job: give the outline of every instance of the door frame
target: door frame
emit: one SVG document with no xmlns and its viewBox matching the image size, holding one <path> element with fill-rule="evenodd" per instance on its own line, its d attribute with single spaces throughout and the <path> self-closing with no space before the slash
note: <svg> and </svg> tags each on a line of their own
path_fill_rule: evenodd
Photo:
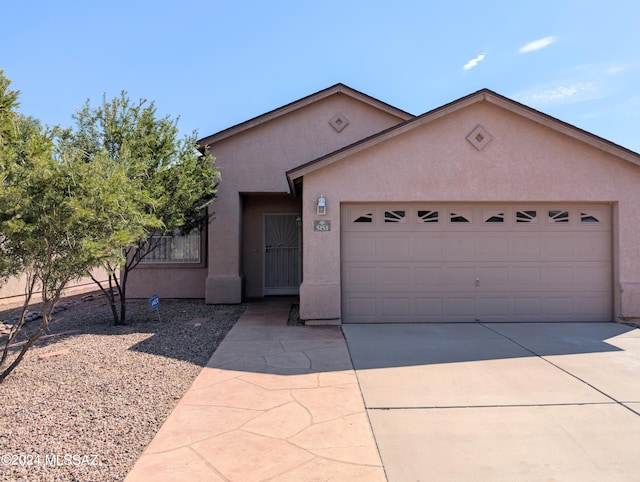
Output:
<svg viewBox="0 0 640 482">
<path fill-rule="evenodd" d="M 262 263 L 263 283 L 262 281 L 263 296 L 280 295 L 299 295 L 299 290 L 302 279 L 302 214 L 299 212 L 271 212 L 262 214 Z M 269 288 L 267 286 L 267 232 L 266 219 L 271 216 L 296 216 L 297 245 L 297 253 L 294 259 L 294 263 L 298 265 L 294 267 L 297 277 L 297 282 L 296 286 Z"/>
</svg>

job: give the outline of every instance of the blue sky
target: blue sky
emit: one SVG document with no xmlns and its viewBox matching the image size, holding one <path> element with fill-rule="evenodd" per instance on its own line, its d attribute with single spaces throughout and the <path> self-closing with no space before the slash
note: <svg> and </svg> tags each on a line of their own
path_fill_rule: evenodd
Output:
<svg viewBox="0 0 640 482">
<path fill-rule="evenodd" d="M 428 1 L 329 0 L 317 1 L 181 0 L 149 1 L 145 0 L 37 1 L 4 1 L 0 43 L 0 67 L 21 93 L 21 111 L 51 125 L 71 126 L 71 116 L 89 98 L 96 105 L 105 93 L 109 99 L 125 89 L 132 99 L 154 99 L 159 112 L 180 118 L 179 127 L 185 133 L 197 130 L 201 138 L 340 82 L 413 114 L 420 114 L 485 87 L 640 153 L 640 2 L 633 0 L 570 0 L 515 2 L 493 1 Z"/>
</svg>

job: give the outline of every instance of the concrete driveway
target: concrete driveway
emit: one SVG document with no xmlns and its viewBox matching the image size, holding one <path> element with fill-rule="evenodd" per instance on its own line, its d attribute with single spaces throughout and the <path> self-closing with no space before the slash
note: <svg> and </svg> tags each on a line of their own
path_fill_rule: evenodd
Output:
<svg viewBox="0 0 640 482">
<path fill-rule="evenodd" d="M 454 324 L 342 325 L 388 481 L 516 480 L 555 481 L 640 481 L 640 330 L 614 323 L 519 323 L 479 324 Z"/>
</svg>

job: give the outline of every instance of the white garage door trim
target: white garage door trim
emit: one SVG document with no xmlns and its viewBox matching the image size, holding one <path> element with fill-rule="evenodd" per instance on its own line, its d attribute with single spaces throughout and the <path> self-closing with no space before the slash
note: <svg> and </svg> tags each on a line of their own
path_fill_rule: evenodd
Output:
<svg viewBox="0 0 640 482">
<path fill-rule="evenodd" d="M 343 204 L 341 211 L 342 303 L 342 322 L 349 323 L 391 322 L 431 322 L 610 321 L 612 317 L 612 236 L 611 207 L 607 204 L 534 203 L 520 204 L 487 204 L 381 203 L 377 204 Z"/>
</svg>

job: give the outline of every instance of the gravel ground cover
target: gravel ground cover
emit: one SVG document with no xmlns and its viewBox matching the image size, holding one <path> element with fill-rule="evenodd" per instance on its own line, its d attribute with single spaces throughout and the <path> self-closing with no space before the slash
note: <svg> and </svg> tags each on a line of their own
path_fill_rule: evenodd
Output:
<svg viewBox="0 0 640 482">
<path fill-rule="evenodd" d="M 0 481 L 122 481 L 172 410 L 244 310 L 244 305 L 206 305 L 200 300 L 163 300 L 158 312 L 151 310 L 146 301 L 128 301 L 128 326 L 113 326 L 110 311 L 105 301 L 98 294 L 64 299 L 63 310 L 56 314 L 49 330 L 51 335 L 31 348 L 19 366 L 0 387 Z M 9 321 L 19 313 L 16 309 L 0 311 L 0 320 Z M 34 320 L 27 325 L 28 332 L 34 333 L 41 320 Z M 0 330 L 0 344 L 7 340 Z"/>
</svg>

